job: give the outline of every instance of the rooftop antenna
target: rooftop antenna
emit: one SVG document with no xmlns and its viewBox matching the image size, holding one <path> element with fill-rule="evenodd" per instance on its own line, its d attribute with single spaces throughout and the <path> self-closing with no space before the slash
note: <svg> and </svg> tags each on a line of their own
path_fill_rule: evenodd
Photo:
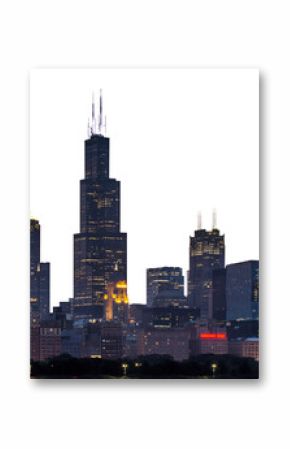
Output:
<svg viewBox="0 0 290 449">
<path fill-rule="evenodd" d="M 99 120 L 98 129 L 100 134 L 101 134 L 103 125 L 103 114 L 102 97 L 102 89 L 100 89 L 100 107 Z"/>
<path fill-rule="evenodd" d="M 104 122 L 104 134 L 106 137 L 107 131 L 107 118 L 105 115 Z"/>
<path fill-rule="evenodd" d="M 92 98 L 92 126 L 91 128 L 93 136 L 95 133 L 96 135 L 96 126 L 95 109 L 95 98 L 94 93 L 93 91 Z"/>
<path fill-rule="evenodd" d="M 92 134 L 92 129 L 90 125 L 90 121 L 88 118 L 88 125 L 87 130 L 88 138 L 90 138 Z"/>
<path fill-rule="evenodd" d="M 213 209 L 212 222 L 212 229 L 217 229 L 217 214 L 216 209 Z"/>
<path fill-rule="evenodd" d="M 200 211 L 199 210 L 197 217 L 197 229 L 200 230 L 202 226 L 202 216 Z"/>
</svg>

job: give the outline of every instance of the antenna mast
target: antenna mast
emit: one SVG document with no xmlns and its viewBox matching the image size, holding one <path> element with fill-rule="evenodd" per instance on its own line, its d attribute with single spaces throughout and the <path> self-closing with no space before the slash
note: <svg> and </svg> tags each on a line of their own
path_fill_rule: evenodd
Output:
<svg viewBox="0 0 290 449">
<path fill-rule="evenodd" d="M 213 216 L 212 220 L 213 220 L 212 224 L 212 228 L 215 229 L 217 229 L 217 213 L 215 208 L 213 211 Z"/>
<path fill-rule="evenodd" d="M 201 211 L 199 211 L 197 217 L 197 229 L 200 230 L 202 226 L 202 218 Z"/>
<path fill-rule="evenodd" d="M 92 135 L 96 134 L 96 126 L 95 109 L 95 98 L 94 93 L 93 91 L 92 98 L 92 129 L 91 127 L 92 131 Z"/>
<path fill-rule="evenodd" d="M 100 105 L 99 122 L 98 129 L 100 135 L 102 133 L 103 123 L 103 114 L 102 97 L 102 89 L 100 89 Z"/>
</svg>

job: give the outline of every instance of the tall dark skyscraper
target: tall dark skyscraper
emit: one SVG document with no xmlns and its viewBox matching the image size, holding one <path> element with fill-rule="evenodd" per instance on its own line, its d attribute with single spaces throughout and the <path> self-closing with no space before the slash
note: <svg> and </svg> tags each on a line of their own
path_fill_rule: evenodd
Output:
<svg viewBox="0 0 290 449">
<path fill-rule="evenodd" d="M 220 235 L 220 231 L 216 227 L 214 216 L 213 225 L 213 229 L 209 231 L 201 228 L 200 218 L 199 221 L 199 229 L 195 231 L 194 237 L 190 237 L 189 260 L 188 285 L 188 299 L 190 307 L 199 307 L 201 319 L 213 319 L 213 270 L 219 268 L 224 268 L 225 258 L 225 248 L 224 235 Z"/>
<path fill-rule="evenodd" d="M 248 261 L 226 265 L 226 291 L 227 313 L 227 320 L 233 320 L 241 319 L 248 320 L 255 320 L 259 318 L 259 260 L 252 260 Z"/>
<path fill-rule="evenodd" d="M 30 222 L 30 356 L 32 360 L 40 360 L 40 327 L 41 321 L 45 320 L 49 317 L 50 297 L 50 264 L 46 263 L 40 262 L 40 246 L 41 230 L 39 221 L 35 219 L 31 219 Z"/>
<path fill-rule="evenodd" d="M 30 294 L 31 316 L 38 321 L 44 319 L 46 319 L 49 313 L 50 297 L 50 264 L 48 263 L 40 262 L 40 244 L 41 228 L 38 220 L 32 218 L 30 221 Z"/>
<path fill-rule="evenodd" d="M 102 99 L 100 95 L 100 106 L 98 130 L 96 124 L 94 100 L 92 106 L 92 124 L 89 128 L 88 138 L 85 142 L 85 177 L 80 183 L 80 233 L 74 235 L 74 298 L 73 303 L 74 307 L 98 304 L 103 301 L 108 289 L 108 286 L 112 279 L 127 282 L 127 233 L 120 233 L 120 182 L 115 179 L 109 177 L 109 138 L 105 136 L 103 118 Z"/>
</svg>

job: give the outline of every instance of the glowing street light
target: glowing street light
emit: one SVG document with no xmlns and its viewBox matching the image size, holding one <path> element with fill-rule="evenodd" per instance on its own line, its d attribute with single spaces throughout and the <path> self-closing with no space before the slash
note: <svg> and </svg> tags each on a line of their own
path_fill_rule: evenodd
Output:
<svg viewBox="0 0 290 449">
<path fill-rule="evenodd" d="M 123 376 L 126 377 L 127 373 L 128 364 L 126 363 L 122 363 L 122 365 L 121 365 L 123 369 Z"/>
<path fill-rule="evenodd" d="M 216 363 L 212 363 L 211 365 L 212 373 L 212 378 L 216 377 L 215 376 L 215 372 L 218 366 Z"/>
</svg>

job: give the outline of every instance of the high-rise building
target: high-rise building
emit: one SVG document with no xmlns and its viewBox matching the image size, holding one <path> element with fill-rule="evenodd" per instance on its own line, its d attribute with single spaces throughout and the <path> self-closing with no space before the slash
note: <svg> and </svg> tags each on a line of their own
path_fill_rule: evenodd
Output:
<svg viewBox="0 0 290 449">
<path fill-rule="evenodd" d="M 32 218 L 30 221 L 30 299 L 31 319 L 34 324 L 38 321 L 47 319 L 49 313 L 50 301 L 50 264 L 48 263 L 40 262 L 40 246 L 41 228 L 38 220 Z"/>
<path fill-rule="evenodd" d="M 226 321 L 226 270 L 227 269 L 223 268 L 213 270 L 213 319 L 219 321 Z"/>
<path fill-rule="evenodd" d="M 96 129 L 95 106 L 93 100 L 92 109 L 92 124 L 89 128 L 88 138 L 85 142 L 85 177 L 80 183 L 80 233 L 74 235 L 74 299 L 73 304 L 75 309 L 79 306 L 91 306 L 103 302 L 105 296 L 108 292 L 108 286 L 112 278 L 127 282 L 127 233 L 120 233 L 120 182 L 115 179 L 109 177 L 109 138 L 105 136 L 102 107 L 102 99 L 100 95 L 100 108 L 98 130 Z"/>
<path fill-rule="evenodd" d="M 190 237 L 189 260 L 188 285 L 188 300 L 190 307 L 199 307 L 201 319 L 212 319 L 213 315 L 213 305 L 212 301 L 213 293 L 213 270 L 220 268 L 224 268 L 225 254 L 225 248 L 224 235 L 220 235 L 220 231 L 216 228 L 214 219 L 213 229 L 209 231 L 200 228 L 201 226 L 199 222 L 199 229 L 195 231 L 194 237 Z"/>
<path fill-rule="evenodd" d="M 227 313 L 227 320 L 237 320 L 241 319 L 246 320 L 253 320 L 258 319 L 259 315 L 259 260 L 250 260 L 248 261 L 227 265 L 226 270 L 226 291 Z"/>
<path fill-rule="evenodd" d="M 156 306 L 163 302 L 163 298 L 169 304 L 172 300 L 180 301 L 181 304 L 184 304 L 184 279 L 182 271 L 182 268 L 176 267 L 161 267 L 159 268 L 151 268 L 147 269 L 147 304 L 149 307 Z M 157 302 L 158 304 L 154 304 Z"/>
</svg>

